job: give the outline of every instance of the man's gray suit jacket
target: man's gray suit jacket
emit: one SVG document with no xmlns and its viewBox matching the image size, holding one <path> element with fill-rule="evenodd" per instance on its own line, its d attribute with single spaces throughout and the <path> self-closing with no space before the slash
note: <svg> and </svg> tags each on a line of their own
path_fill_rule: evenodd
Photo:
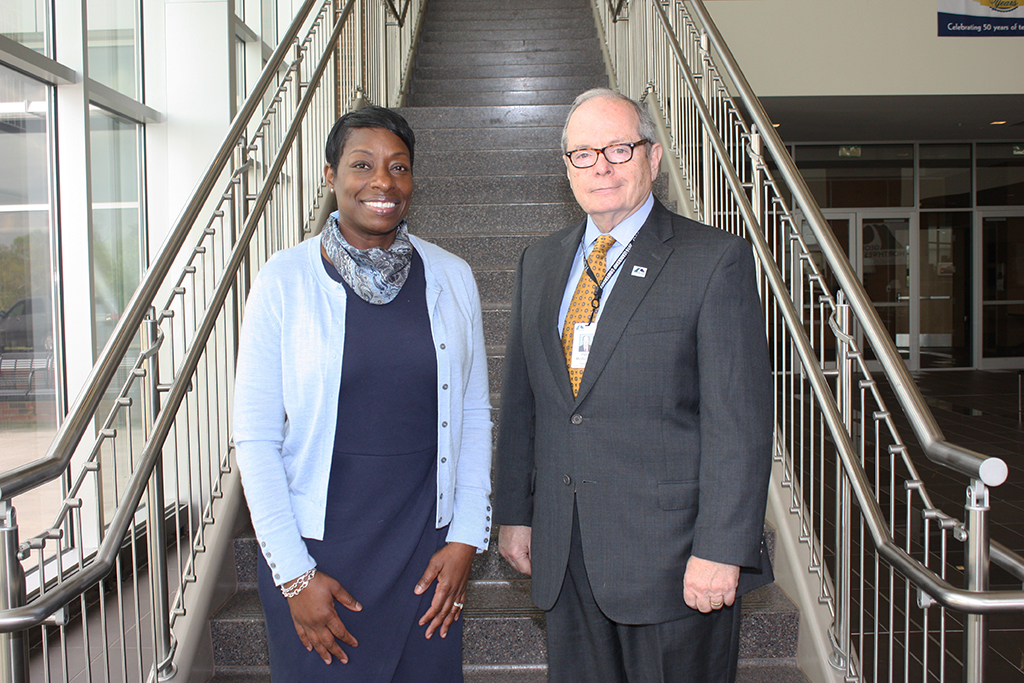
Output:
<svg viewBox="0 0 1024 683">
<path fill-rule="evenodd" d="M 773 434 L 772 386 L 762 306 L 758 295 L 751 247 L 741 238 L 671 213 L 657 200 L 623 264 L 616 285 L 602 303 L 603 309 L 577 398 L 573 398 L 558 330 L 559 306 L 586 223 L 544 237 L 523 251 L 517 274 L 505 357 L 497 450 L 496 523 L 532 526 L 532 599 L 541 608 L 550 610 L 559 594 L 567 561 L 575 498 L 588 576 L 596 599 L 606 617 L 623 624 L 659 623 L 696 613 L 683 600 L 683 577 L 689 555 L 741 567 L 739 595 L 773 579 L 762 541 Z"/>
</svg>

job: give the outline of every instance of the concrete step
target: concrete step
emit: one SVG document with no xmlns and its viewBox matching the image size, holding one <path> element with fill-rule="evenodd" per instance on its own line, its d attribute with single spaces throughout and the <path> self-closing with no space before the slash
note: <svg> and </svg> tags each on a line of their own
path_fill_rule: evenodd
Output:
<svg viewBox="0 0 1024 683">
<path fill-rule="evenodd" d="M 421 132 L 451 131 L 453 127 L 471 129 L 483 128 L 487 132 L 512 128 L 512 134 L 528 133 L 533 131 L 519 129 L 558 128 L 558 134 L 544 147 L 554 149 L 559 148 L 561 130 L 569 111 L 571 102 L 559 105 L 495 106 L 491 105 L 477 106 L 440 106 L 403 108 L 398 110 L 414 130 L 417 137 L 417 150 L 421 146 L 419 139 Z M 448 148 L 439 144 L 430 148 L 439 151 Z"/>
<path fill-rule="evenodd" d="M 487 105 L 492 106 L 543 105 L 569 103 L 579 94 L 580 90 L 545 90 L 541 91 L 525 90 L 466 92 L 439 92 L 429 93 L 417 92 L 414 84 L 410 95 L 409 104 L 419 107 L 447 106 L 445 107 L 462 106 L 466 107 Z"/>
<path fill-rule="evenodd" d="M 539 38 L 548 32 L 554 30 L 573 33 L 578 38 L 582 37 L 597 36 L 593 18 L 585 13 L 576 11 L 558 10 L 530 16 L 510 11 L 498 11 L 472 15 L 456 12 L 429 14 L 429 20 L 425 18 L 423 25 L 424 38 L 429 40 L 429 36 L 443 36 L 448 33 L 467 34 L 478 34 L 483 37 L 513 30 L 520 33 L 519 37 L 529 38 L 535 35 Z"/>
<path fill-rule="evenodd" d="M 507 205 L 547 203 L 574 203 L 574 196 L 564 173 L 557 175 L 511 175 L 446 177 L 432 176 L 417 179 L 415 185 L 415 203 L 423 205 L 448 205 L 468 201 L 477 204 L 503 204 Z"/>
<path fill-rule="evenodd" d="M 529 595 L 529 580 L 523 577 L 503 580 L 473 580 L 467 590 L 464 629 L 463 661 L 466 669 L 476 675 L 518 672 L 536 674 L 545 670 L 546 646 L 544 631 L 545 614 L 534 606 Z M 219 681 L 261 680 L 269 665 L 265 628 L 257 589 L 247 588 L 238 591 L 211 620 L 215 668 Z M 790 601 L 775 585 L 769 585 L 744 596 L 740 646 L 740 656 L 749 668 L 763 674 L 789 668 L 795 660 L 798 634 L 798 614 Z"/>
<path fill-rule="evenodd" d="M 432 236 L 424 238 L 464 259 L 476 270 L 501 270 L 514 269 L 517 265 L 522 251 L 530 244 L 537 240 L 541 235 L 511 235 L 503 234 L 463 235 Z M 511 289 L 502 300 L 507 307 L 511 297 Z"/>
<path fill-rule="evenodd" d="M 508 327 L 510 319 L 510 309 L 507 304 L 495 304 L 492 306 L 484 306 L 482 313 L 482 319 L 483 323 L 485 344 L 491 346 L 502 346 L 506 343 Z"/>
<path fill-rule="evenodd" d="M 474 274 L 480 294 L 481 301 L 486 304 L 490 304 L 508 301 L 512 293 L 514 285 L 515 271 L 510 269 L 508 270 L 475 270 Z"/>
<path fill-rule="evenodd" d="M 501 205 L 461 202 L 455 206 L 416 206 L 417 196 L 408 214 L 410 229 L 413 233 L 432 241 L 432 237 L 449 234 L 457 234 L 471 230 L 477 233 L 516 233 L 538 235 L 546 234 L 577 223 L 585 217 L 582 210 L 574 203 Z M 515 269 L 519 257 L 507 266 Z"/>
<path fill-rule="evenodd" d="M 560 8 L 554 7 L 522 8 L 518 3 L 514 6 L 504 3 L 493 2 L 486 12 L 486 21 L 503 21 L 508 25 L 518 25 L 522 22 L 546 21 L 551 25 L 579 25 L 582 29 L 592 30 L 594 26 L 592 17 L 580 11 L 581 5 Z M 424 19 L 424 27 L 440 25 L 456 25 L 478 22 L 480 13 L 474 9 L 474 3 L 463 3 L 449 2 L 443 4 L 443 9 L 439 9 L 440 5 L 432 5 Z"/>
<path fill-rule="evenodd" d="M 417 65 L 414 74 L 414 84 L 419 80 L 464 79 L 470 72 L 473 78 L 486 79 L 494 78 L 579 76 L 586 74 L 595 74 L 606 75 L 604 62 L 594 60 L 586 63 L 572 62 L 525 64 L 502 64 L 469 66 L 463 63 L 439 66 L 431 66 Z M 460 62 L 456 58 L 453 62 Z"/>
<path fill-rule="evenodd" d="M 553 41 L 582 40 L 587 39 L 596 40 L 596 29 L 592 28 L 589 32 L 570 27 L 566 28 L 554 27 L 523 30 L 516 28 L 509 28 L 508 24 L 498 23 L 492 29 L 483 31 L 468 31 L 444 29 L 428 31 L 424 29 L 420 41 L 420 45 L 425 46 L 432 43 L 439 44 L 456 44 L 460 42 L 468 42 L 472 43 L 492 40 L 498 43 L 517 40 L 534 41 Z"/>
<path fill-rule="evenodd" d="M 269 656 L 264 617 L 257 589 L 253 586 L 239 589 L 211 619 L 210 626 L 215 670 L 240 667 L 255 668 L 269 667 Z"/>
<path fill-rule="evenodd" d="M 478 153 L 493 150 L 519 150 L 558 149 L 563 120 L 556 125 L 546 126 L 529 126 L 501 127 L 483 128 L 423 129 L 413 126 L 416 136 L 417 149 L 421 144 L 426 149 L 436 150 L 445 149 L 452 151 L 470 150 Z"/>
<path fill-rule="evenodd" d="M 464 683 L 548 683 L 547 669 L 546 665 L 541 667 L 464 667 Z"/>
<path fill-rule="evenodd" d="M 603 63 L 600 53 L 595 54 L 590 50 L 567 51 L 563 50 L 537 50 L 506 52 L 495 51 L 479 52 L 467 52 L 461 51 L 455 56 L 448 52 L 418 52 L 416 59 L 416 67 L 441 67 L 454 65 L 468 67 L 495 65 L 519 65 L 564 64 L 574 63 L 587 65 Z"/>
<path fill-rule="evenodd" d="M 596 39 L 574 37 L 547 40 L 527 39 L 517 36 L 501 40 L 486 40 L 458 41 L 449 43 L 439 42 L 423 42 L 418 47 L 418 54 L 486 53 L 491 54 L 526 52 L 542 52 L 553 51 L 558 52 L 580 50 L 593 54 L 593 50 L 597 47 Z"/>
<path fill-rule="evenodd" d="M 467 13 L 471 16 L 483 14 L 494 10 L 504 11 L 510 8 L 509 3 L 502 0 L 431 0 L 428 11 L 432 13 L 436 11 L 459 11 Z M 580 0 L 516 0 L 514 7 L 516 10 L 561 9 L 589 10 L 589 6 Z"/>
<path fill-rule="evenodd" d="M 423 149 L 417 144 L 415 159 L 414 176 L 417 187 L 421 180 L 431 176 L 453 177 L 462 176 L 527 175 L 556 175 L 564 177 L 566 170 L 561 151 L 550 145 L 548 149 L 526 150 L 477 151 L 469 150 L 447 150 L 443 151 Z M 413 207 L 419 199 L 418 195 L 414 200 Z"/>
<path fill-rule="evenodd" d="M 607 77 L 604 73 L 561 76 L 531 76 L 496 78 L 477 78 L 464 76 L 460 78 L 441 80 L 416 80 L 414 87 L 415 93 L 478 93 L 482 92 L 566 90 L 580 92 L 595 87 L 606 86 L 608 81 Z"/>
<path fill-rule="evenodd" d="M 807 683 L 808 679 L 800 670 L 794 659 L 769 663 L 740 661 L 735 682 L 740 683 Z M 500 666 L 489 667 L 488 666 L 464 667 L 464 683 L 548 683 L 547 666 L 524 666 L 520 667 Z M 219 673 L 210 679 L 210 683 L 271 683 L 269 671 L 248 667 L 239 667 L 232 671 Z"/>
</svg>

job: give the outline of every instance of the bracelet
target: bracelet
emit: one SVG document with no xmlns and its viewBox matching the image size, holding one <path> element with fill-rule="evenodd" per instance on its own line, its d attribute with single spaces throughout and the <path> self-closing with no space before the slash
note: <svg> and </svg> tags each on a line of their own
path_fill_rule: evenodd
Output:
<svg viewBox="0 0 1024 683">
<path fill-rule="evenodd" d="M 315 567 L 305 572 L 294 580 L 290 587 L 281 586 L 281 591 L 285 598 L 291 598 L 300 594 L 309 584 L 316 574 L 316 569 Z"/>
</svg>

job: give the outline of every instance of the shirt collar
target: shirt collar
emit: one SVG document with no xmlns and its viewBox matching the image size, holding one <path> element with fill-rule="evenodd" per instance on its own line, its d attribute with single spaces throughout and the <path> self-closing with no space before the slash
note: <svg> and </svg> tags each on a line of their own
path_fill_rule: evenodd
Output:
<svg viewBox="0 0 1024 683">
<path fill-rule="evenodd" d="M 651 213 L 654 203 L 653 194 L 649 193 L 647 199 L 640 208 L 617 225 L 608 233 L 616 239 L 616 246 L 625 246 L 632 241 Z M 588 215 L 585 229 L 584 244 L 587 249 L 591 246 L 602 233 L 598 229 L 592 218 Z"/>
</svg>

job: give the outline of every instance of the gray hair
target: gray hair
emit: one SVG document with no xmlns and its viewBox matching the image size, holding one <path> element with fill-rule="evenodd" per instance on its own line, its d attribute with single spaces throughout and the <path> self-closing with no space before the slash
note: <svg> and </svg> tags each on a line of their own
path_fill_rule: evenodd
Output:
<svg viewBox="0 0 1024 683">
<path fill-rule="evenodd" d="M 561 148 L 563 152 L 567 152 L 567 129 L 569 121 L 576 110 L 584 103 L 592 99 L 600 98 L 624 102 L 631 106 L 638 118 L 638 133 L 642 139 L 647 140 L 653 143 L 658 141 L 658 132 L 656 124 L 646 108 L 632 99 L 614 90 L 607 88 L 594 88 L 584 92 L 577 96 L 568 113 L 561 135 Z"/>
</svg>

